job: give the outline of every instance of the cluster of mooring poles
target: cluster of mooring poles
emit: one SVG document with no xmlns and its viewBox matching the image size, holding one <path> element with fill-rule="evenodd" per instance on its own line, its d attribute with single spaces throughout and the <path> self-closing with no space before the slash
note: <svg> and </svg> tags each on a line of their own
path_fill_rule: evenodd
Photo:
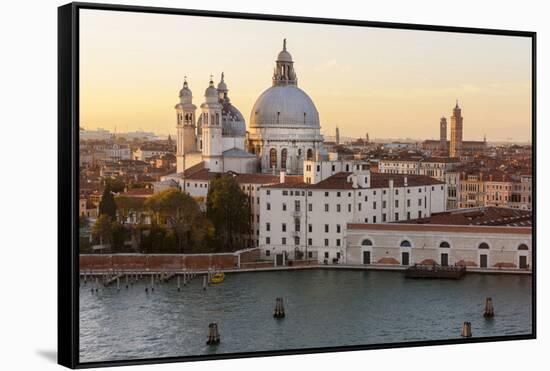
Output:
<svg viewBox="0 0 550 371">
<path fill-rule="evenodd" d="M 209 345 L 216 345 L 220 343 L 220 335 L 218 331 L 218 328 L 217 323 L 210 323 L 208 327 L 208 335 L 206 344 Z"/>
<path fill-rule="evenodd" d="M 494 317 L 494 309 L 492 299 L 491 297 L 487 297 L 485 301 L 485 304 L 483 316 L 487 319 Z M 465 321 L 462 326 L 461 332 L 461 336 L 467 338 L 472 337 L 472 327 L 471 322 L 467 321 Z"/>
<path fill-rule="evenodd" d="M 283 298 L 277 296 L 273 317 L 278 319 L 280 318 L 284 318 L 285 316 L 285 312 L 283 302 Z"/>
</svg>

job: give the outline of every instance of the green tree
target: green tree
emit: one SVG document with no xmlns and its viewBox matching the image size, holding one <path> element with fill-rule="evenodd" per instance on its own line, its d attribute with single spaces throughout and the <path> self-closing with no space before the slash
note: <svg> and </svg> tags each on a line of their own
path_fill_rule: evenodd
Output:
<svg viewBox="0 0 550 371">
<path fill-rule="evenodd" d="M 233 251 L 242 247 L 242 244 L 250 232 L 250 209 L 249 198 L 241 189 L 234 177 L 227 175 L 219 176 L 218 174 L 210 183 L 206 204 L 207 206 L 207 216 L 215 228 L 217 244 L 216 249 L 218 251 L 228 250 Z"/>
<path fill-rule="evenodd" d="M 104 190 L 101 200 L 99 204 L 99 215 L 106 215 L 114 219 L 116 218 L 116 205 L 113 194 L 109 185 L 107 184 Z"/>
<path fill-rule="evenodd" d="M 151 196 L 145 203 L 145 207 L 151 211 L 154 223 L 160 225 L 166 225 L 175 238 L 178 252 L 182 253 L 201 249 L 201 245 L 208 232 L 209 224 L 196 201 L 190 196 L 176 189 L 169 189 Z"/>
<path fill-rule="evenodd" d="M 112 218 L 108 215 L 104 214 L 99 216 L 92 228 L 92 235 L 99 239 L 99 243 L 102 245 L 111 245 L 113 237 L 112 228 Z"/>
<path fill-rule="evenodd" d="M 115 178 L 106 178 L 104 181 L 106 189 L 108 186 L 112 192 L 117 193 L 124 192 L 126 185 L 124 181 L 124 180 L 119 177 Z"/>
</svg>

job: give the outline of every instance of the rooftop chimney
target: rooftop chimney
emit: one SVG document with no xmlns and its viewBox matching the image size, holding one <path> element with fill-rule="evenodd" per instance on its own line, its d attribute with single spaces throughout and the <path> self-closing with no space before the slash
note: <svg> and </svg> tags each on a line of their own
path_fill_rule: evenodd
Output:
<svg viewBox="0 0 550 371">
<path fill-rule="evenodd" d="M 285 183 L 285 171 L 280 171 L 280 182 L 281 184 Z"/>
</svg>

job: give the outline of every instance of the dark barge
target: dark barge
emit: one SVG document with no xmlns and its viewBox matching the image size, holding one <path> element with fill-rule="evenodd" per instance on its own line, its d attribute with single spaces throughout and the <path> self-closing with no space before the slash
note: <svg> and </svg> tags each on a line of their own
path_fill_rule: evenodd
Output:
<svg viewBox="0 0 550 371">
<path fill-rule="evenodd" d="M 405 274 L 405 278 L 433 278 L 456 279 L 461 279 L 466 273 L 466 267 L 462 266 L 443 266 L 436 264 L 416 264 L 406 269 Z"/>
</svg>

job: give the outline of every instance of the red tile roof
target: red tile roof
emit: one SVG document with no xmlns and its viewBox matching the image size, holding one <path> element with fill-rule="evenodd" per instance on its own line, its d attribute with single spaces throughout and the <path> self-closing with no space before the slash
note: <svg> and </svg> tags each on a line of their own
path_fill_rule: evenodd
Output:
<svg viewBox="0 0 550 371">
<path fill-rule="evenodd" d="M 398 223 L 415 224 L 459 225 L 494 226 L 530 227 L 532 224 L 532 213 L 527 210 L 521 210 L 509 208 L 495 207 L 484 207 L 482 208 L 460 209 L 453 211 L 432 214 L 430 217 L 404 221 Z"/>
<path fill-rule="evenodd" d="M 532 227 L 520 227 L 498 226 L 447 225 L 427 224 L 407 224 L 397 223 L 378 224 L 356 223 L 347 223 L 347 230 L 358 230 L 389 231 L 397 232 L 395 231 L 409 232 L 413 231 L 422 232 L 447 232 L 470 233 L 492 233 L 515 234 L 521 234 L 532 235 Z"/>
</svg>

